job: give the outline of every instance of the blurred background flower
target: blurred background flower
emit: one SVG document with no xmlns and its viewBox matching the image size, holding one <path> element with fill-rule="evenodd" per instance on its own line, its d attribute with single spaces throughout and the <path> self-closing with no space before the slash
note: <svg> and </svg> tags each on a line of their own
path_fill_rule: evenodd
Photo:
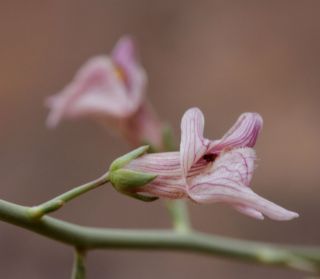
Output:
<svg viewBox="0 0 320 279">
<path fill-rule="evenodd" d="M 121 34 L 131 33 L 138 42 L 142 61 L 149 78 L 147 93 L 163 120 L 172 123 L 178 137 L 181 116 L 186 109 L 192 106 L 200 107 L 207 118 L 206 138 L 219 138 L 242 111 L 257 111 L 264 117 L 264 128 L 256 148 L 260 160 L 251 185 L 260 194 L 298 211 L 301 217 L 291 222 L 277 223 L 267 220 L 262 223 L 239 214 L 222 205 L 190 206 L 194 226 L 204 231 L 249 239 L 319 245 L 320 224 L 318 220 L 320 187 L 317 146 L 320 140 L 319 116 L 320 60 L 318 53 L 320 46 L 320 19 L 318 15 L 320 3 L 316 1 L 183 1 L 147 1 L 143 0 L 97 1 L 32 1 L 25 2 L 3 1 L 0 12 L 1 23 L 0 68 L 0 124 L 2 129 L 0 151 L 1 197 L 11 201 L 29 205 L 44 201 L 74 186 L 99 176 L 115 158 L 129 150 L 125 142 L 115 138 L 90 121 L 65 122 L 53 132 L 45 128 L 47 109 L 43 107 L 43 100 L 58 91 L 71 80 L 76 70 L 91 56 L 109 52 Z M 181 253 L 118 251 L 99 251 L 88 255 L 88 278 L 192 278 L 196 277 L 207 278 L 302 278 L 297 272 L 251 266 L 219 259 Z M 0 246 L 1 278 L 69 278 L 72 249 L 2 223 L 0 227 Z M 103 187 L 73 202 L 54 215 L 86 225 L 137 228 L 148 227 L 152 228 L 169 227 L 170 221 L 160 201 L 146 204 L 118 194 L 110 187 Z M 144 269 L 138 268 L 143 261 Z"/>
<path fill-rule="evenodd" d="M 117 42 L 110 56 L 105 55 L 95 56 L 89 59 L 77 72 L 73 80 L 58 93 L 50 97 L 45 101 L 50 111 L 46 122 L 49 128 L 56 127 L 63 119 L 94 118 L 102 123 L 106 129 L 113 130 L 113 129 L 126 138 L 131 145 L 138 146 L 144 143 L 148 143 L 156 148 L 161 149 L 163 136 L 162 126 L 152 109 L 151 104 L 147 101 L 145 96 L 146 84 L 146 74 L 137 57 L 137 51 L 134 45 L 133 39 L 128 36 L 124 36 Z"/>
</svg>

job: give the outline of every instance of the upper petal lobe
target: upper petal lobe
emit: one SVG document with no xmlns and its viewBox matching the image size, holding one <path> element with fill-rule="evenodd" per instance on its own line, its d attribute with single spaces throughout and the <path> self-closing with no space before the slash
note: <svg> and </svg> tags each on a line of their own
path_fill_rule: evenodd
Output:
<svg viewBox="0 0 320 279">
<path fill-rule="evenodd" d="M 257 113 L 243 113 L 232 127 L 222 138 L 211 143 L 209 148 L 210 152 L 214 153 L 218 153 L 225 149 L 229 149 L 241 147 L 254 147 L 255 144 L 263 125 L 263 121 L 261 116 Z"/>
<path fill-rule="evenodd" d="M 183 176 L 186 178 L 191 167 L 207 152 L 207 148 L 209 141 L 203 137 L 204 125 L 204 117 L 201 111 L 197 108 L 192 108 L 187 110 L 183 116 L 181 123 L 181 132 L 180 155 L 180 160 L 182 171 Z"/>
</svg>

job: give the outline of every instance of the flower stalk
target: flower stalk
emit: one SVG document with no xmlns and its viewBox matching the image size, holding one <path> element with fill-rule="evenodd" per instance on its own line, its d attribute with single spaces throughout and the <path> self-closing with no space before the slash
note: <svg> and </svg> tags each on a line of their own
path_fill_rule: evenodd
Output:
<svg viewBox="0 0 320 279">
<path fill-rule="evenodd" d="M 34 206 L 28 209 L 28 217 L 34 220 L 39 219 L 46 214 L 53 212 L 59 209 L 66 203 L 89 191 L 97 188 L 98 187 L 103 185 L 109 181 L 109 172 L 103 175 L 97 179 L 74 188 L 48 201 L 36 206 Z"/>
<path fill-rule="evenodd" d="M 85 258 L 85 251 L 80 249 L 75 249 L 74 261 L 71 278 L 74 279 L 85 279 L 86 277 Z"/>
<path fill-rule="evenodd" d="M 187 206 L 186 201 L 182 200 L 171 200 L 167 201 L 166 202 L 166 206 L 170 214 L 173 225 L 173 227 L 176 232 L 185 233 L 189 233 L 191 230 L 191 222 L 190 220 Z"/>
</svg>

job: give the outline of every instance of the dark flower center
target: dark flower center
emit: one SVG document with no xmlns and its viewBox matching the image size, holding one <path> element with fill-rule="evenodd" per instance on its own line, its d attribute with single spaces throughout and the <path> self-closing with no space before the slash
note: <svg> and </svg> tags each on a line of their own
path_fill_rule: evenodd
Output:
<svg viewBox="0 0 320 279">
<path fill-rule="evenodd" d="M 209 154 L 205 154 L 203 157 L 204 160 L 208 162 L 214 162 L 215 160 L 218 156 L 218 154 L 210 153 Z"/>
</svg>

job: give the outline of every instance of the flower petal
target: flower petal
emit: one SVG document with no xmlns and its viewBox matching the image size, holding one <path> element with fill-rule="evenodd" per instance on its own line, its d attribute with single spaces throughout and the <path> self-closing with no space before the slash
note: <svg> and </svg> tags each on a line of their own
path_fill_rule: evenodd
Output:
<svg viewBox="0 0 320 279">
<path fill-rule="evenodd" d="M 179 152 L 164 152 L 160 153 L 156 153 L 146 154 L 132 161 L 125 167 L 132 170 L 143 172 L 146 172 L 159 175 L 158 177 L 162 176 L 171 177 L 180 176 L 181 178 L 180 157 Z"/>
<path fill-rule="evenodd" d="M 254 149 L 250 148 L 238 148 L 223 153 L 218 157 L 210 168 L 208 168 L 207 172 L 194 178 L 195 181 L 191 184 L 197 183 L 201 183 L 214 181 L 219 183 L 228 185 L 230 181 L 235 185 L 241 186 L 248 186 L 252 178 L 255 166 L 256 156 Z"/>
<path fill-rule="evenodd" d="M 252 208 L 240 205 L 236 205 L 238 206 L 234 206 L 235 209 L 241 213 L 248 216 L 259 220 L 263 220 L 264 218 L 263 214 L 260 212 Z"/>
<path fill-rule="evenodd" d="M 131 37 L 129 36 L 123 36 L 123 37 L 119 39 L 112 52 L 112 60 L 117 64 L 125 68 L 133 64 L 137 63 L 136 51 L 134 43 Z"/>
<path fill-rule="evenodd" d="M 243 113 L 229 131 L 219 140 L 213 141 L 209 148 L 210 152 L 214 153 L 218 153 L 225 149 L 228 149 L 242 147 L 253 147 L 255 144 L 258 136 L 262 128 L 263 122 L 262 117 L 257 113 Z"/>
<path fill-rule="evenodd" d="M 112 52 L 112 59 L 118 69 L 122 73 L 119 75 L 123 76 L 123 79 L 127 87 L 127 92 L 130 96 L 131 102 L 138 106 L 138 104 L 142 102 L 147 81 L 146 73 L 140 64 L 139 61 L 136 48 L 132 38 L 128 35 L 122 37 L 117 43 Z"/>
<path fill-rule="evenodd" d="M 253 192 L 250 188 L 246 187 L 232 187 L 230 182 L 230 185 L 222 185 L 218 183 L 213 182 L 209 184 L 198 184 L 197 187 L 193 188 L 192 199 L 200 203 L 204 203 L 223 202 L 236 206 L 238 205 L 253 209 L 267 216 L 271 219 L 281 221 L 290 220 L 299 216 L 297 213 L 290 211 L 267 200 L 259 196 Z"/>
<path fill-rule="evenodd" d="M 48 127 L 56 126 L 63 117 L 72 118 L 87 115 L 98 115 L 120 117 L 124 117 L 132 112 L 134 108 L 127 99 L 128 99 L 125 88 L 122 81 L 116 75 L 113 64 L 107 56 L 99 56 L 91 59 L 81 67 L 75 76 L 72 82 L 68 85 L 58 94 L 49 98 L 47 104 L 50 108 L 50 112 L 47 121 Z"/>
<path fill-rule="evenodd" d="M 261 219 L 261 214 L 263 214 L 274 220 L 289 220 L 298 217 L 297 213 L 285 209 L 261 197 L 253 192 L 248 186 L 251 179 L 254 166 L 255 156 L 254 151 L 250 148 L 241 148 L 226 152 L 221 154 L 213 164 L 212 168 L 207 170 L 206 173 L 197 176 L 192 179 L 192 184 L 187 190 L 191 199 L 197 202 L 202 203 L 224 202 L 236 207 L 237 210 L 245 214 L 255 218 Z"/>
<path fill-rule="evenodd" d="M 187 178 L 188 172 L 194 163 L 195 164 L 206 152 L 209 141 L 203 137 L 204 125 L 204 117 L 200 109 L 196 108 L 192 108 L 187 110 L 183 116 L 181 123 L 181 132 L 180 155 L 180 159 L 183 177 Z"/>
<path fill-rule="evenodd" d="M 159 197 L 172 199 L 185 198 L 187 197 L 185 186 L 185 183 L 181 176 L 181 171 L 179 158 L 179 152 L 167 152 L 161 153 L 146 154 L 130 162 L 126 167 L 131 170 L 142 172 L 146 172 L 152 174 L 157 174 L 157 178 L 155 179 L 147 185 L 135 190 L 137 194 L 138 193 L 142 194 L 146 194 Z"/>
</svg>

